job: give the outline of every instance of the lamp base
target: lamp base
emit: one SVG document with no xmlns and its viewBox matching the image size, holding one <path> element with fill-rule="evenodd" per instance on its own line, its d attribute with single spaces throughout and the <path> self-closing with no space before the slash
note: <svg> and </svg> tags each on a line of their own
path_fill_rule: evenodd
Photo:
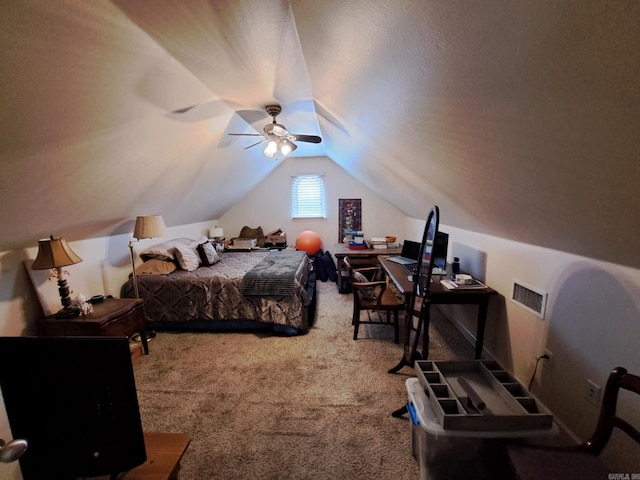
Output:
<svg viewBox="0 0 640 480">
<path fill-rule="evenodd" d="M 59 319 L 63 319 L 76 317 L 80 315 L 80 311 L 79 307 L 75 306 L 68 306 L 63 308 L 55 314 L 54 313 L 54 318 Z"/>
</svg>

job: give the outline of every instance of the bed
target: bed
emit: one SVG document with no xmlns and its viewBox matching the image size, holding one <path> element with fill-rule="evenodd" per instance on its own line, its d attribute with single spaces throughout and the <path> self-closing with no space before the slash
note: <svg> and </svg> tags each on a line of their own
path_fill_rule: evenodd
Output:
<svg viewBox="0 0 640 480">
<path fill-rule="evenodd" d="M 312 324 L 315 311 L 315 279 L 310 260 L 304 252 L 293 251 L 282 251 L 216 252 L 208 258 L 214 260 L 210 263 L 200 244 L 209 249 L 207 240 L 196 246 L 197 240 L 179 239 L 183 245 L 177 244 L 176 240 L 139 254 L 145 261 L 142 266 L 136 269 L 139 294 L 144 301 L 144 310 L 148 328 L 155 330 L 198 330 L 202 331 L 241 330 L 268 330 L 289 335 L 306 334 Z M 133 278 L 129 279 L 121 288 L 121 297 L 134 297 Z M 191 263 L 183 261 L 185 255 L 191 256 Z M 194 259 L 190 252 L 199 251 L 199 256 Z"/>
</svg>

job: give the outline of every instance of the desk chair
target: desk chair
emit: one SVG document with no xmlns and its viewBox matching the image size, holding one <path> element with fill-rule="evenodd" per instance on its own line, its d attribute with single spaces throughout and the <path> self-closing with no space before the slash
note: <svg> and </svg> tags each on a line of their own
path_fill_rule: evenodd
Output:
<svg viewBox="0 0 640 480">
<path fill-rule="evenodd" d="M 354 326 L 353 340 L 357 340 L 358 333 L 360 324 L 381 324 L 394 325 L 394 342 L 399 344 L 399 312 L 404 309 L 404 304 L 381 276 L 381 270 L 380 266 L 374 267 L 353 268 L 347 255 L 343 260 L 351 281 L 354 303 L 352 322 Z M 361 311 L 367 312 L 367 320 L 361 320 Z M 380 312 L 386 312 L 386 317 L 380 317 Z M 375 316 L 370 315 L 372 311 L 377 312 Z"/>
<path fill-rule="evenodd" d="M 602 452 L 610 438 L 614 427 L 618 428 L 640 444 L 640 431 L 629 423 L 618 416 L 616 412 L 618 393 L 621 388 L 640 395 L 640 377 L 630 374 L 623 367 L 617 367 L 611 373 L 605 387 L 597 425 L 595 431 L 587 441 L 580 445 L 573 447 L 512 446 L 507 449 L 508 457 L 516 480 L 548 480 L 574 478 L 579 478 L 583 480 L 594 479 L 607 479 L 610 472 L 600 461 L 598 455 Z"/>
</svg>

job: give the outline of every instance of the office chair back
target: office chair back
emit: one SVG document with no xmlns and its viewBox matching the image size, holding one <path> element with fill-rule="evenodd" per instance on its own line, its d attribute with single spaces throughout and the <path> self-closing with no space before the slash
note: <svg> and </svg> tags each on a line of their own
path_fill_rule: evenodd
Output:
<svg viewBox="0 0 640 480">
<path fill-rule="evenodd" d="M 352 325 L 354 325 L 353 340 L 357 340 L 360 324 L 383 324 L 392 325 L 394 329 L 394 342 L 399 344 L 399 312 L 405 308 L 401 299 L 397 297 L 393 289 L 389 287 L 388 282 L 381 277 L 381 266 L 373 266 L 357 268 L 353 268 L 349 256 L 345 256 L 343 260 L 349 274 L 353 293 L 354 304 L 352 320 Z M 366 311 L 367 317 L 363 321 L 361 313 Z M 380 316 L 379 312 L 384 312 L 386 316 Z M 370 315 L 375 311 L 378 315 Z"/>
<path fill-rule="evenodd" d="M 611 437 L 614 428 L 618 428 L 640 444 L 640 431 L 618 415 L 616 411 L 619 391 L 623 389 L 640 395 L 640 377 L 630 374 L 623 367 L 617 367 L 610 374 L 605 388 L 597 425 L 593 435 L 583 444 L 571 447 L 558 447 L 513 445 L 507 448 L 508 458 L 512 468 L 513 475 L 516 480 L 564 480 L 568 478 L 580 478 L 586 480 L 607 478 L 610 472 L 598 456 L 603 450 Z"/>
<path fill-rule="evenodd" d="M 638 443 L 640 444 L 640 430 L 618 416 L 616 411 L 618 396 L 620 389 L 628 390 L 640 395 L 640 377 L 629 373 L 622 367 L 617 367 L 610 373 L 607 383 L 605 387 L 598 421 L 596 429 L 593 434 L 583 445 L 583 449 L 592 454 L 599 455 L 605 447 L 611 436 L 614 428 L 618 428 Z"/>
</svg>

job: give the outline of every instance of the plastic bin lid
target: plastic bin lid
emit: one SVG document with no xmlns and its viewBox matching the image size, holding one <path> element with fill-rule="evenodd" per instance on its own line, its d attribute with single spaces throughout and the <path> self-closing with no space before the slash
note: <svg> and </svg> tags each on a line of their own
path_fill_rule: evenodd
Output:
<svg viewBox="0 0 640 480">
<path fill-rule="evenodd" d="M 457 430 L 444 429 L 437 419 L 429 404 L 424 388 L 418 378 L 410 378 L 406 380 L 406 387 L 408 394 L 409 400 L 413 405 L 416 416 L 419 422 L 419 428 L 423 428 L 427 433 L 436 436 L 440 435 L 454 437 L 496 438 L 517 438 L 535 436 L 545 436 L 557 433 L 557 427 L 554 423 L 551 429 L 522 430 L 500 431 L 479 431 Z"/>
</svg>

